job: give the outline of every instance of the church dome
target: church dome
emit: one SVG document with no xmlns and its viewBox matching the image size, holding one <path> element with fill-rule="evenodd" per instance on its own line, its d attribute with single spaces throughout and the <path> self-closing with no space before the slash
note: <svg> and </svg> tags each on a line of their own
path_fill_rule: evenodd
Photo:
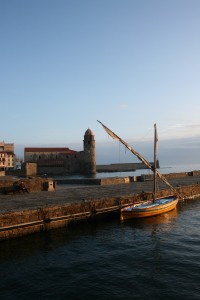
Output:
<svg viewBox="0 0 200 300">
<path fill-rule="evenodd" d="M 94 136 L 94 135 L 93 131 L 89 128 L 88 128 L 85 133 L 85 136 Z"/>
</svg>

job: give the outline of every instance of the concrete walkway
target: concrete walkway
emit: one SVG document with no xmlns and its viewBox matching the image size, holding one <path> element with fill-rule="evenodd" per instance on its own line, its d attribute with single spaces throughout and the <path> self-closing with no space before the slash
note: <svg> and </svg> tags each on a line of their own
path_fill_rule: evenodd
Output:
<svg viewBox="0 0 200 300">
<path fill-rule="evenodd" d="M 15 211 L 34 209 L 48 206 L 61 205 L 65 205 L 71 203 L 75 203 L 80 202 L 84 200 L 97 200 L 115 197 L 129 196 L 134 194 L 138 194 L 143 191 L 148 192 L 152 192 L 152 181 L 148 181 L 144 182 L 136 182 L 114 185 L 105 186 L 101 186 L 63 185 L 57 185 L 56 191 L 51 192 L 45 191 L 35 192 L 28 194 L 16 194 L 6 195 L 0 194 L 0 214 Z M 186 186 L 196 184 L 200 184 L 200 176 L 186 176 L 188 177 L 176 178 L 170 179 L 169 181 L 174 187 L 181 186 Z M 159 190 L 167 189 L 167 186 L 163 183 L 159 181 Z"/>
</svg>

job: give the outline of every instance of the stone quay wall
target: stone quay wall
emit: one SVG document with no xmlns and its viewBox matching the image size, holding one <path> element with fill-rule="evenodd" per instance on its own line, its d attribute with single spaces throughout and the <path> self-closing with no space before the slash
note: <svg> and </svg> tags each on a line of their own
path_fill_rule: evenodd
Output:
<svg viewBox="0 0 200 300">
<path fill-rule="evenodd" d="M 105 217 L 110 217 L 115 214 L 119 217 L 121 207 L 129 204 L 143 201 L 151 197 L 151 193 L 146 193 L 146 195 L 140 194 L 125 195 L 120 197 L 107 197 L 103 199 L 95 198 L 91 200 L 83 200 L 76 203 L 68 203 L 49 206 L 38 207 L 34 209 L 1 213 L 0 216 L 0 240 L 2 240 L 17 237 L 29 234 L 36 232 L 40 232 L 67 226 L 71 224 L 78 223 L 82 221 L 86 221 Z M 177 190 L 184 198 L 191 199 L 200 196 L 200 184 L 192 184 L 194 185 L 178 187 Z M 171 194 L 171 190 L 161 190 L 158 194 L 158 196 L 166 196 Z"/>
<path fill-rule="evenodd" d="M 110 178 L 94 178 L 70 179 L 58 179 L 55 181 L 59 184 L 71 184 L 94 185 L 107 185 L 118 184 L 129 183 L 130 181 L 130 177 L 112 177 Z"/>
</svg>

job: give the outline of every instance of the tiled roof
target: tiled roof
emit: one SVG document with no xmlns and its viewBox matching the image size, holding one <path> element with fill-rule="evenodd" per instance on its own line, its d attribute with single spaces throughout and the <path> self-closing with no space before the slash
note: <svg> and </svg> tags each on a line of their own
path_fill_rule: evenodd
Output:
<svg viewBox="0 0 200 300">
<path fill-rule="evenodd" d="M 27 152 L 35 152 L 33 153 L 42 152 L 58 152 L 64 154 L 75 154 L 78 152 L 73 150 L 72 150 L 68 148 L 24 148 L 24 151 Z"/>
</svg>

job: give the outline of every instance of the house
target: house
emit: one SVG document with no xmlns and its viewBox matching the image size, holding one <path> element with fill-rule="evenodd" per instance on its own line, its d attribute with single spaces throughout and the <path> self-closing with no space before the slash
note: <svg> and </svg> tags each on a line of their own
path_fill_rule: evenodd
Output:
<svg viewBox="0 0 200 300">
<path fill-rule="evenodd" d="M 6 143 L 3 141 L 1 142 L 0 140 L 0 170 L 10 170 L 14 169 L 14 162 L 15 158 L 14 149 L 14 143 Z"/>
</svg>

